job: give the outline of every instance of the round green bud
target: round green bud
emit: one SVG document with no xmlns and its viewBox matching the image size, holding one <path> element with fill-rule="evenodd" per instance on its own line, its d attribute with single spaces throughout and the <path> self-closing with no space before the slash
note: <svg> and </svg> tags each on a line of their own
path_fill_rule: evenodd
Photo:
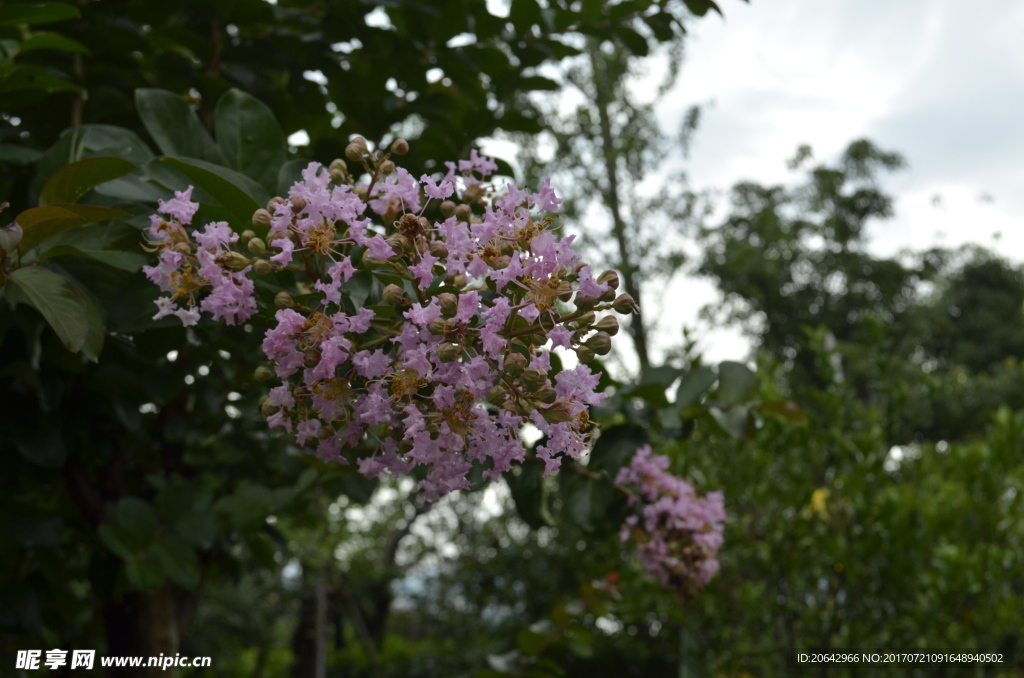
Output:
<svg viewBox="0 0 1024 678">
<path fill-rule="evenodd" d="M 252 253 L 258 255 L 266 254 L 266 247 L 265 242 L 260 238 L 254 237 L 249 239 L 246 245 L 248 250 Z"/>
<path fill-rule="evenodd" d="M 329 169 L 333 171 L 336 170 L 342 172 L 347 172 L 347 165 L 343 159 L 337 158 L 330 162 Z"/>
<path fill-rule="evenodd" d="M 302 211 L 306 208 L 307 204 L 305 199 L 300 196 L 295 196 L 290 199 L 292 212 L 299 215 Z"/>
<path fill-rule="evenodd" d="M 498 407 L 504 404 L 508 398 L 508 393 L 501 385 L 495 385 L 488 391 L 487 398 L 488 402 Z"/>
<path fill-rule="evenodd" d="M 458 220 L 464 222 L 469 222 L 471 218 L 472 214 L 470 206 L 466 204 L 461 204 L 456 207 L 455 214 Z"/>
<path fill-rule="evenodd" d="M 405 299 L 404 291 L 398 285 L 392 284 L 388 284 L 384 289 L 382 293 L 382 298 L 385 303 L 394 306 L 401 304 Z"/>
<path fill-rule="evenodd" d="M 543 369 L 532 367 L 525 369 L 520 377 L 524 384 L 531 390 L 538 390 L 547 383 L 547 374 Z"/>
<path fill-rule="evenodd" d="M 391 152 L 399 156 L 403 156 L 407 154 L 409 150 L 409 144 L 405 139 L 399 138 L 394 141 L 391 146 Z"/>
<path fill-rule="evenodd" d="M 462 348 L 458 345 L 446 342 L 441 344 L 437 349 L 438 358 L 444 363 L 455 361 L 461 356 Z"/>
<path fill-rule="evenodd" d="M 273 271 L 273 265 L 269 261 L 262 259 L 257 259 L 254 263 L 253 267 L 256 274 L 261 275 L 265 275 Z"/>
<path fill-rule="evenodd" d="M 251 264 L 251 260 L 240 253 L 236 252 L 230 252 L 223 255 L 223 259 L 221 259 L 223 266 L 229 270 L 237 272 L 242 270 Z"/>
<path fill-rule="evenodd" d="M 431 255 L 440 259 L 445 259 L 449 253 L 447 247 L 443 242 L 435 240 L 430 243 L 429 250 Z"/>
<path fill-rule="evenodd" d="M 303 353 L 304 365 L 309 368 L 313 368 L 317 366 L 321 360 L 321 353 L 317 348 L 309 347 Z"/>
<path fill-rule="evenodd" d="M 385 175 L 390 175 L 395 171 L 396 167 L 394 162 L 390 160 L 386 160 L 380 164 L 380 171 Z"/>
<path fill-rule="evenodd" d="M 239 242 L 245 246 L 252 238 L 256 237 L 255 232 L 249 229 L 245 229 L 240 235 Z"/>
<path fill-rule="evenodd" d="M 444 334 L 446 328 L 444 320 L 439 319 L 435 319 L 428 324 L 427 328 L 430 333 L 435 336 L 440 336 Z"/>
<path fill-rule="evenodd" d="M 549 405 L 555 402 L 557 395 L 554 389 L 549 386 L 544 386 L 535 392 L 535 397 L 541 402 Z"/>
<path fill-rule="evenodd" d="M 441 213 L 445 218 L 449 218 L 455 214 L 457 208 L 456 203 L 450 200 L 444 200 L 440 205 L 439 209 Z"/>
<path fill-rule="evenodd" d="M 504 362 L 504 370 L 513 377 L 522 374 L 527 364 L 527 359 L 519 353 L 513 352 L 506 355 Z"/>
<path fill-rule="evenodd" d="M 605 355 L 610 352 L 612 345 L 611 336 L 607 333 L 602 331 L 597 333 L 585 341 L 585 345 L 599 355 Z"/>
<path fill-rule="evenodd" d="M 440 307 L 443 313 L 447 315 L 454 315 L 458 310 L 458 298 L 455 294 L 449 293 L 441 293 L 438 297 Z"/>
<path fill-rule="evenodd" d="M 254 372 L 253 377 L 258 382 L 265 382 L 270 380 L 274 377 L 274 373 L 268 366 L 258 366 Z"/>
<path fill-rule="evenodd" d="M 597 279 L 597 283 L 607 284 L 610 288 L 614 290 L 618 288 L 620 283 L 619 277 L 616 271 L 612 270 L 605 270 Z"/>
<path fill-rule="evenodd" d="M 261 208 L 255 211 L 252 218 L 253 225 L 260 228 L 266 228 L 270 226 L 272 216 L 270 211 Z"/>
<path fill-rule="evenodd" d="M 599 320 L 594 326 L 595 329 L 602 332 L 606 332 L 609 336 L 613 336 L 617 334 L 620 328 L 619 322 L 615 316 L 611 315 L 606 315 Z"/>
<path fill-rule="evenodd" d="M 275 305 L 277 308 L 284 309 L 294 308 L 296 305 L 291 295 L 285 291 L 280 291 L 275 297 Z"/>
<path fill-rule="evenodd" d="M 636 304 L 632 297 L 628 294 L 622 294 L 614 299 L 612 307 L 615 312 L 622 314 L 628 314 L 633 313 L 636 309 Z"/>
<path fill-rule="evenodd" d="M 580 361 L 584 363 L 590 362 L 596 359 L 596 355 L 594 351 L 585 345 L 575 347 L 573 349 Z"/>
</svg>

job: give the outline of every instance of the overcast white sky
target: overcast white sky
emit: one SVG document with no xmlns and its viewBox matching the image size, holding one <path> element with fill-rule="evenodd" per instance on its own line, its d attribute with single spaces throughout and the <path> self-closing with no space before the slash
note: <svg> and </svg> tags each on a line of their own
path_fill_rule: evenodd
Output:
<svg viewBox="0 0 1024 678">
<path fill-rule="evenodd" d="M 707 105 L 686 166 L 695 187 L 725 189 L 743 178 L 769 184 L 794 180 L 784 165 L 800 143 L 810 143 L 818 160 L 833 160 L 851 140 L 867 136 L 885 149 L 901 152 L 910 166 L 883 183 L 896 198 L 896 218 L 873 227 L 873 250 L 890 255 L 905 247 L 954 246 L 968 241 L 998 247 L 1010 258 L 1024 260 L 1024 58 L 1024 3 L 999 0 L 971 3 L 948 0 L 751 0 L 719 0 L 726 19 L 710 16 L 692 24 L 687 55 L 679 84 L 659 109 L 665 130 L 677 130 L 684 111 L 694 103 Z M 668 308 L 659 339 L 667 344 L 677 343 L 682 322 L 693 325 L 697 309 L 712 298 L 710 286 L 689 279 L 680 281 L 668 296 L 678 308 Z M 703 344 L 710 359 L 740 358 L 747 346 L 733 333 L 713 333 Z"/>
</svg>

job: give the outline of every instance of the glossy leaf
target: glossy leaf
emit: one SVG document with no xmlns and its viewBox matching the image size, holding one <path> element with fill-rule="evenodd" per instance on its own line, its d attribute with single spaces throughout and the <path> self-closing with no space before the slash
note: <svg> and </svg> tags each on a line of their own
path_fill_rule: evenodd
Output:
<svg viewBox="0 0 1024 678">
<path fill-rule="evenodd" d="M 23 230 L 23 236 L 18 248 L 23 255 L 56 235 L 86 224 L 127 216 L 124 211 L 96 206 L 62 203 L 30 209 L 18 214 L 17 221 Z"/>
<path fill-rule="evenodd" d="M 19 52 L 23 53 L 40 49 L 52 49 L 65 51 L 77 54 L 89 54 L 90 52 L 86 46 L 77 41 L 53 32 L 40 32 L 34 34 L 26 40 L 21 43 Z"/>
<path fill-rule="evenodd" d="M 726 404 L 733 405 L 742 403 L 750 394 L 756 385 L 757 377 L 746 365 L 733 361 L 723 361 L 719 366 L 719 385 L 717 391 L 717 397 Z"/>
<path fill-rule="evenodd" d="M 66 278 L 50 270 L 39 267 L 22 267 L 9 274 L 5 292 L 7 299 L 13 303 L 26 303 L 37 309 L 55 332 L 69 351 L 76 352 L 82 350 L 90 336 L 89 304 Z"/>
<path fill-rule="evenodd" d="M 180 97 L 168 91 L 156 89 L 138 89 L 135 93 L 135 100 L 139 115 L 144 125 L 159 149 L 166 155 L 194 158 L 225 166 L 226 160 L 223 154 L 202 125 L 189 105 Z"/>
<path fill-rule="evenodd" d="M 215 115 L 215 126 L 217 141 L 230 166 L 235 170 L 255 180 L 268 191 L 276 191 L 279 170 L 286 161 L 285 138 L 271 110 L 257 98 L 233 88 L 223 95 L 218 102 Z"/>
<path fill-rule="evenodd" d="M 165 157 L 160 162 L 178 171 L 215 200 L 227 211 L 230 216 L 232 226 L 239 229 L 252 227 L 252 217 L 255 211 L 267 203 L 268 197 L 263 188 L 251 179 L 231 170 L 191 158 Z"/>
<path fill-rule="evenodd" d="M 686 373 L 677 388 L 675 405 L 684 408 L 698 403 L 700 399 L 713 385 L 718 377 L 713 370 L 702 366 L 693 368 Z"/>
<path fill-rule="evenodd" d="M 80 160 L 65 166 L 53 174 L 45 184 L 40 194 L 40 205 L 44 206 L 59 203 L 74 203 L 91 189 L 98 185 L 136 171 L 136 166 L 127 160 L 116 157 L 97 157 Z"/>
<path fill-rule="evenodd" d="M 61 3 L 46 3 L 37 5 L 27 4 L 12 4 L 0 7 L 0 26 L 8 26 L 42 24 L 64 21 L 81 17 L 78 9 L 69 4 Z"/>
</svg>

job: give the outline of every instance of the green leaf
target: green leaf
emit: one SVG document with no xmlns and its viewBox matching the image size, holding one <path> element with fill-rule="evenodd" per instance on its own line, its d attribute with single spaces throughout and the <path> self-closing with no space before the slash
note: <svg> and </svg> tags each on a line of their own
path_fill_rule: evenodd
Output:
<svg viewBox="0 0 1024 678">
<path fill-rule="evenodd" d="M 155 554 L 168 578 L 183 588 L 190 590 L 195 588 L 199 582 L 199 561 L 193 548 L 181 538 L 173 534 L 167 534 L 152 548 Z"/>
<path fill-rule="evenodd" d="M 688 371 L 681 381 L 677 390 L 675 404 L 681 408 L 687 407 L 698 403 L 700 399 L 712 386 L 718 378 L 714 371 L 706 367 L 695 367 Z"/>
<path fill-rule="evenodd" d="M 124 159 L 116 157 L 96 157 L 77 161 L 62 167 L 49 178 L 40 194 L 40 205 L 44 206 L 59 203 L 74 203 L 95 186 L 128 174 L 136 170 L 136 165 Z"/>
<path fill-rule="evenodd" d="M 51 259 L 68 256 L 82 257 L 94 260 L 120 270 L 131 272 L 139 271 L 148 261 L 148 257 L 142 252 L 115 250 L 82 249 L 67 245 L 60 245 L 47 249 L 39 255 L 38 261 L 42 262 Z"/>
<path fill-rule="evenodd" d="M 208 194 L 227 211 L 236 229 L 252 228 L 252 217 L 255 211 L 268 202 L 267 194 L 262 187 L 251 179 L 232 170 L 190 158 L 164 157 L 160 162 L 182 173 L 199 188 Z"/>
<path fill-rule="evenodd" d="M 788 400 L 770 400 L 761 402 L 758 406 L 759 410 L 770 413 L 785 419 L 793 423 L 803 424 L 808 422 L 808 417 L 796 403 Z"/>
<path fill-rule="evenodd" d="M 40 151 L 25 147 L 8 144 L 0 144 L 0 162 L 6 162 L 18 165 L 28 165 L 37 162 L 43 155 Z"/>
<path fill-rule="evenodd" d="M 39 24 L 59 22 L 81 17 L 78 9 L 71 5 L 60 3 L 45 3 L 36 5 L 24 4 L 16 4 L 0 7 L 0 26 L 13 26 L 27 24 Z"/>
<path fill-rule="evenodd" d="M 22 267 L 9 274 L 6 295 L 10 303 L 26 303 L 36 308 L 59 337 L 69 351 L 76 352 L 82 350 L 90 336 L 89 304 L 66 278 L 45 268 L 37 267 Z"/>
<path fill-rule="evenodd" d="M 31 208 L 19 214 L 16 220 L 23 230 L 23 237 L 18 249 L 23 255 L 53 237 L 59 234 L 86 224 L 127 216 L 128 212 L 97 206 L 61 203 L 44 207 Z"/>
<path fill-rule="evenodd" d="M 255 180 L 269 192 L 276 191 L 279 171 L 286 160 L 286 144 L 284 135 L 271 110 L 257 98 L 233 88 L 223 95 L 218 102 L 215 113 L 215 126 L 217 142 L 232 168 Z"/>
<path fill-rule="evenodd" d="M 607 519 L 607 514 L 613 503 L 616 491 L 609 480 L 591 478 L 564 467 L 559 476 L 559 487 L 563 502 L 563 510 L 566 518 L 585 531 L 592 532 L 602 527 L 613 527 Z"/>
<path fill-rule="evenodd" d="M 719 364 L 719 385 L 717 391 L 718 398 L 723 402 L 729 405 L 734 405 L 742 403 L 755 387 L 757 382 L 756 374 L 745 365 L 734 361 L 724 361 Z"/>
<path fill-rule="evenodd" d="M 524 522 L 532 528 L 537 529 L 553 523 L 548 506 L 548 493 L 545 481 L 543 477 L 544 463 L 536 459 L 526 461 L 503 474 L 515 504 L 517 512 Z"/>
<path fill-rule="evenodd" d="M 615 33 L 621 42 L 637 57 L 646 57 L 649 52 L 649 46 L 646 38 L 633 29 L 624 25 L 616 27 Z"/>
<path fill-rule="evenodd" d="M 135 497 L 128 497 L 119 501 L 110 511 L 111 522 L 101 526 L 99 531 L 101 539 L 111 551 L 125 559 L 136 558 L 154 542 L 159 524 L 156 513 L 151 505 Z"/>
<path fill-rule="evenodd" d="M 626 465 L 639 447 L 648 444 L 649 440 L 647 430 L 639 426 L 631 425 L 622 425 L 603 429 L 592 450 L 587 468 L 606 472 L 609 476 L 614 478 L 620 468 Z"/>
<path fill-rule="evenodd" d="M 89 54 L 90 52 L 86 46 L 76 41 L 54 32 L 41 32 L 33 34 L 30 38 L 21 43 L 20 52 L 23 53 L 40 49 L 53 49 L 71 52 L 78 54 Z"/>
<path fill-rule="evenodd" d="M 533 657 L 539 654 L 550 643 L 546 634 L 539 633 L 529 628 L 523 628 L 518 631 L 516 635 L 516 647 L 524 655 L 528 657 Z"/>
<path fill-rule="evenodd" d="M 161 559 L 155 549 L 150 549 L 137 559 L 128 560 L 126 564 L 126 575 L 128 580 L 135 588 L 145 591 L 157 589 L 165 582 L 166 574 Z"/>
<path fill-rule="evenodd" d="M 202 125 L 189 105 L 184 99 L 166 90 L 152 89 L 138 89 L 135 93 L 135 100 L 138 111 L 144 125 L 160 150 L 167 155 L 195 158 L 220 165 L 228 164 L 223 154 Z"/>
<path fill-rule="evenodd" d="M 0 93 L 4 93 L 35 90 L 50 93 L 63 91 L 82 92 L 81 88 L 64 77 L 61 77 L 53 71 L 35 65 L 17 65 L 4 76 L 0 76 Z"/>
</svg>

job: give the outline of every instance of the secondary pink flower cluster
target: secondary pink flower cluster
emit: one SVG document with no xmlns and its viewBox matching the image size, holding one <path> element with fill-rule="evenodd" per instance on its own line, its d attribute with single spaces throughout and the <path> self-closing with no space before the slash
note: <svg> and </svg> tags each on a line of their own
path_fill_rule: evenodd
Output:
<svg viewBox="0 0 1024 678">
<path fill-rule="evenodd" d="M 630 506 L 640 506 L 638 513 L 627 518 L 620 531 L 623 542 L 631 539 L 636 542 L 640 561 L 659 583 L 689 597 L 709 582 L 719 568 L 717 554 L 722 544 L 725 512 L 722 492 L 711 492 L 700 498 L 688 482 L 668 472 L 669 458 L 663 455 L 654 455 L 648 445 L 637 450 L 630 465 L 619 470 L 615 483 L 630 493 Z"/>
<path fill-rule="evenodd" d="M 372 477 L 386 470 L 398 476 L 424 466 L 423 490 L 429 499 L 471 485 L 467 475 L 476 462 L 492 480 L 527 454 L 518 432 L 525 423 L 535 424 L 547 437 L 535 450 L 551 473 L 565 456 L 576 459 L 588 446 L 591 429 L 587 408 L 604 400 L 596 390 L 599 377 L 583 364 L 552 376 L 551 347 L 573 349 L 584 362 L 607 352 L 618 325 L 613 316 L 596 317 L 603 310 L 631 311 L 632 299 L 614 295 L 618 280 L 613 271 L 595 277 L 572 246 L 573 237 L 558 237 L 550 215 L 560 203 L 546 179 L 536 193 L 510 185 L 500 193 L 485 178 L 497 169 L 493 161 L 473 153 L 470 159 L 450 164 L 440 181 L 425 174 L 418 180 L 381 153 L 374 155 L 353 143 L 368 179 L 357 183 L 340 159 L 327 168 L 311 162 L 286 198 L 275 198 L 253 220 L 267 229 L 265 240 L 250 232 L 242 238 L 254 260 L 229 249 L 239 237 L 223 224 L 210 224 L 192 240 L 185 231 L 197 207 L 186 190 L 158 207 L 171 221 L 154 217 L 151 233 L 161 261 L 145 273 L 171 295 L 160 300 L 158 317 L 173 313 L 191 325 L 203 310 L 228 323 L 244 321 L 256 311 L 249 274 L 296 272 L 298 297 L 279 292 L 273 321 L 262 347 L 281 383 L 271 390 L 262 407 L 271 427 L 294 433 L 297 444 L 315 447 L 322 458 L 345 462 L 344 449 L 357 450 L 360 472 Z M 365 306 L 354 307 L 350 293 L 356 284 L 371 287 Z M 434 202 L 433 221 L 424 216 Z"/>
</svg>

